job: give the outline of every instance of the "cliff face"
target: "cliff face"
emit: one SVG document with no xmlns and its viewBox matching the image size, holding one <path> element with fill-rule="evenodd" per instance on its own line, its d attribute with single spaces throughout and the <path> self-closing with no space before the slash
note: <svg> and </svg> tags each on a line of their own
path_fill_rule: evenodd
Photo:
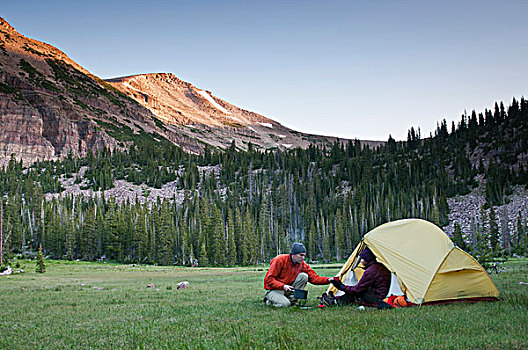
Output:
<svg viewBox="0 0 528 350">
<path fill-rule="evenodd" d="M 39 160 L 50 160 L 62 158 L 70 153 L 74 156 L 84 156 L 89 152 L 106 148 L 113 149 L 124 149 L 138 137 L 151 137 L 157 140 L 166 139 L 179 144 L 188 151 L 198 152 L 204 147 L 195 140 L 168 129 L 147 109 L 92 74 L 69 58 L 66 54 L 51 45 L 28 38 L 20 34 L 4 20 L 0 18 L 0 166 L 5 164 L 12 155 L 26 164 Z"/>
</svg>

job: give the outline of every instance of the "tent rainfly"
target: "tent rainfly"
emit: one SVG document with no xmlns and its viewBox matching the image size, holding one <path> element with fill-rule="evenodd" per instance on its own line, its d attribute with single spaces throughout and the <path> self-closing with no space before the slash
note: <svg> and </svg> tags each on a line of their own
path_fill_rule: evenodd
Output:
<svg viewBox="0 0 528 350">
<path fill-rule="evenodd" d="M 364 272 L 359 266 L 359 254 L 367 246 L 376 256 L 377 261 L 383 264 L 392 274 L 391 286 L 388 295 L 405 295 L 412 303 L 419 304 L 447 301 L 474 300 L 498 300 L 499 292 L 486 271 L 473 257 L 456 246 L 444 232 L 437 226 L 427 221 L 419 219 L 403 219 L 378 226 L 364 236 L 338 274 L 342 282 L 348 285 L 356 285 Z M 333 292 L 338 296 L 343 293 L 331 286 L 327 292 Z"/>
</svg>

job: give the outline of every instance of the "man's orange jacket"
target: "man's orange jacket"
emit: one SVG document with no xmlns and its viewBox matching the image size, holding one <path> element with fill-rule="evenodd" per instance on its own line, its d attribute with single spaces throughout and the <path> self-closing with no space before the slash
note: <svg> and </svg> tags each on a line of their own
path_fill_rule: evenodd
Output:
<svg viewBox="0 0 528 350">
<path fill-rule="evenodd" d="M 270 268 L 267 273 L 264 279 L 264 288 L 267 290 L 282 290 L 284 285 L 291 285 L 299 273 L 303 272 L 307 273 L 309 282 L 316 285 L 324 285 L 329 283 L 329 278 L 320 276 L 305 262 L 294 264 L 289 254 L 281 254 L 271 260 Z"/>
</svg>

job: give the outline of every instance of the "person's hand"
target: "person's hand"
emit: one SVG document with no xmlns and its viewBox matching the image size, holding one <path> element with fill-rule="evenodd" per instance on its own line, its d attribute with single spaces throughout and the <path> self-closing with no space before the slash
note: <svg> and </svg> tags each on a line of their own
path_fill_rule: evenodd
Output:
<svg viewBox="0 0 528 350">
<path fill-rule="evenodd" d="M 330 281 L 335 288 L 339 290 L 343 290 L 344 288 L 344 284 L 338 279 L 340 278 L 335 277 L 330 280 Z"/>
<path fill-rule="evenodd" d="M 287 292 L 293 292 L 294 290 L 294 288 L 292 286 L 284 284 L 286 285 L 283 286 L 283 290 Z"/>
</svg>

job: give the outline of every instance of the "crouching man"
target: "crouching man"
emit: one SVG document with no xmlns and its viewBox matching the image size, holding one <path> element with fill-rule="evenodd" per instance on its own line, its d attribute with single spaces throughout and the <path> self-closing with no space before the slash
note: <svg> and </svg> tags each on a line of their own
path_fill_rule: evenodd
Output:
<svg viewBox="0 0 528 350">
<path fill-rule="evenodd" d="M 294 289 L 304 289 L 308 281 L 309 282 L 316 285 L 322 285 L 329 284 L 331 279 L 327 277 L 319 276 L 304 260 L 306 256 L 306 250 L 303 244 L 299 243 L 294 243 L 289 254 L 282 254 L 277 256 L 271 260 L 270 267 L 264 279 L 264 286 L 266 292 L 264 300 L 266 304 L 278 307 L 285 307 L 293 305 L 297 301 L 293 296 Z"/>
</svg>

